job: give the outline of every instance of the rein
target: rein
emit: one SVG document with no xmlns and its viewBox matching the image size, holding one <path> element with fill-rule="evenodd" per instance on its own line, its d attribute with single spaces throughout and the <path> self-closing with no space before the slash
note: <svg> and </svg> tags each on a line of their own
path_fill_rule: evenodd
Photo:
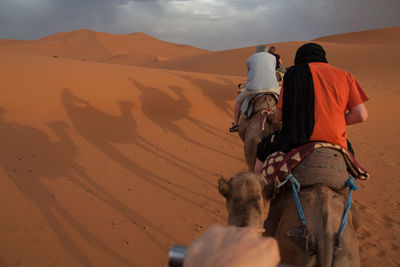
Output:
<svg viewBox="0 0 400 267">
<path fill-rule="evenodd" d="M 263 109 L 261 112 L 260 126 L 262 133 L 265 129 L 265 125 L 268 118 L 268 123 L 271 124 L 272 120 L 270 117 L 271 113 L 272 115 L 272 110 L 270 109 Z"/>
<path fill-rule="evenodd" d="M 277 184 L 277 189 L 278 189 L 284 185 L 289 181 L 291 182 L 291 184 L 294 200 L 295 198 L 297 210 L 301 221 L 304 227 L 305 225 L 306 227 L 306 221 L 305 217 L 301 204 L 300 200 L 298 196 L 298 192 L 300 191 L 300 185 L 299 183 L 293 174 L 289 173 L 286 177 L 284 181 L 278 185 Z"/>
<path fill-rule="evenodd" d="M 279 195 L 279 191 L 286 183 L 290 182 L 293 193 L 293 197 L 296 203 L 297 211 L 301 222 L 301 226 L 292 229 L 287 232 L 288 236 L 295 240 L 309 255 L 317 253 L 317 246 L 316 241 L 309 230 L 303 210 L 300 201 L 298 194 L 300 191 L 300 184 L 290 171 L 303 161 L 314 149 L 325 148 L 333 149 L 341 153 L 350 176 L 347 180 L 343 181 L 345 186 L 349 188 L 349 191 L 347 199 L 339 228 L 334 237 L 334 245 L 336 250 L 342 249 L 344 241 L 342 235 L 346 226 L 349 212 L 351 207 L 351 198 L 352 192 L 358 189 L 355 183 L 355 178 L 362 179 L 368 179 L 369 175 L 356 161 L 353 156 L 344 149 L 339 146 L 333 144 L 322 142 L 310 142 L 287 153 L 279 151 L 275 152 L 268 156 L 264 164 L 263 175 L 270 181 L 276 184 L 276 190 L 275 195 Z M 303 183 L 307 184 L 304 180 Z"/>
<path fill-rule="evenodd" d="M 285 180 L 278 184 L 276 188 L 278 190 L 289 181 L 291 182 L 292 194 L 296 204 L 298 214 L 301 221 L 302 225 L 300 233 L 297 232 L 289 234 L 297 240 L 301 239 L 305 239 L 306 243 L 305 249 L 307 253 L 311 254 L 314 252 L 311 246 L 307 244 L 312 244 L 312 240 L 309 240 L 311 234 L 308 229 L 305 216 L 302 208 L 300 200 L 298 194 L 300 191 L 300 184 L 297 180 L 294 175 L 289 172 L 285 178 Z M 350 176 L 345 184 L 349 189 L 349 191 L 346 203 L 339 230 L 334 237 L 335 241 L 335 248 L 339 249 L 343 248 L 343 240 L 342 235 L 347 224 L 348 214 L 350 210 L 351 206 L 351 199 L 352 191 L 356 191 L 359 189 L 355 183 L 355 178 Z M 304 235 L 305 232 L 308 235 Z"/>
<path fill-rule="evenodd" d="M 262 109 L 260 115 L 261 115 L 260 120 L 260 127 L 262 132 L 264 132 L 265 128 L 265 125 L 268 120 L 268 124 L 272 124 L 272 120 L 271 116 L 273 113 L 272 109 L 270 108 L 267 109 Z M 278 97 L 277 95 L 272 93 L 273 94 L 270 94 L 273 98 L 275 102 L 275 109 L 278 101 Z"/>
</svg>

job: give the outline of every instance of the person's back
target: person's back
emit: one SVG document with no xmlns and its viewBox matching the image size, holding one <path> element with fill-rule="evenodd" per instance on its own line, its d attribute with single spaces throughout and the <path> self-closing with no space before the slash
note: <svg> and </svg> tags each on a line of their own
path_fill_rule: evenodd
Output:
<svg viewBox="0 0 400 267">
<path fill-rule="evenodd" d="M 313 141 L 323 140 L 347 148 L 346 137 L 347 139 L 346 128 L 346 119 L 344 115 L 346 110 L 351 110 L 357 105 L 365 102 L 368 98 L 350 73 L 335 67 L 327 63 L 313 62 L 309 64 L 313 80 L 315 103 L 314 110 L 315 122 L 313 131 L 310 140 Z"/>
<path fill-rule="evenodd" d="M 248 72 L 247 78 L 246 88 L 240 92 L 236 99 L 236 102 L 234 108 L 234 121 L 231 128 L 228 130 L 231 132 L 238 132 L 238 123 L 240 116 L 240 111 L 241 105 L 246 98 L 252 95 L 263 93 L 270 93 L 274 94 L 278 96 L 280 92 L 280 86 L 277 79 L 275 69 L 276 64 L 276 60 L 274 56 L 267 52 L 266 53 L 267 49 L 265 45 L 259 45 L 256 49 L 256 53 L 249 57 L 246 63 Z"/>
<path fill-rule="evenodd" d="M 247 61 L 248 71 L 246 87 L 247 90 L 256 90 L 278 88 L 280 87 L 276 78 L 275 69 L 276 60 L 274 56 L 267 52 L 257 52 L 250 57 Z"/>
</svg>

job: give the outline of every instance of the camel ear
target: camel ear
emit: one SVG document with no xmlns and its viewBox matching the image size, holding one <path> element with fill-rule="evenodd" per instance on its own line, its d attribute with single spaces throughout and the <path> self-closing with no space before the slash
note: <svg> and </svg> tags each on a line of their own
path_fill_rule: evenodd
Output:
<svg viewBox="0 0 400 267">
<path fill-rule="evenodd" d="M 274 182 L 273 182 L 264 186 L 263 193 L 263 197 L 267 200 L 271 200 L 275 198 L 277 193 L 276 186 Z"/>
<path fill-rule="evenodd" d="M 218 185 L 219 193 L 226 198 L 228 198 L 231 194 L 232 188 L 231 184 L 224 179 L 225 178 L 220 178 L 218 181 Z"/>
</svg>

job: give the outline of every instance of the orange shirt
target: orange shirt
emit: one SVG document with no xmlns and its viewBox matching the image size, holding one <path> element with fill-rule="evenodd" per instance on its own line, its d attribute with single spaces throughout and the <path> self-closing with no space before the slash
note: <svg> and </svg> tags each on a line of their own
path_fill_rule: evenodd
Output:
<svg viewBox="0 0 400 267">
<path fill-rule="evenodd" d="M 357 105 L 363 103 L 369 99 L 366 94 L 351 74 L 345 71 L 332 66 L 326 63 L 314 62 L 309 64 L 313 80 L 315 100 L 314 112 L 315 122 L 313 132 L 309 141 L 324 141 L 339 145 L 347 149 L 346 135 L 346 125 L 345 116 L 346 110 L 350 110 Z M 283 88 L 276 108 L 282 109 Z"/>
</svg>

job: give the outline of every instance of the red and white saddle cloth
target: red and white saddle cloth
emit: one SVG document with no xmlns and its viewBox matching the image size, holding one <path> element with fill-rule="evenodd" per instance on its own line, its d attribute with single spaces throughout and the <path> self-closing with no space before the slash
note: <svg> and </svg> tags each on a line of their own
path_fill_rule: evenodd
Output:
<svg viewBox="0 0 400 267">
<path fill-rule="evenodd" d="M 274 181 L 280 183 L 284 181 L 288 173 L 295 167 L 300 163 L 312 152 L 316 149 L 323 148 L 328 148 L 333 149 L 337 151 L 342 155 L 346 165 L 347 165 L 347 171 L 355 178 L 364 180 L 369 178 L 369 175 L 367 171 L 361 167 L 350 152 L 344 148 L 330 143 L 322 142 L 311 142 L 304 145 L 294 149 L 287 153 L 284 153 L 280 151 L 275 152 L 268 156 L 268 157 L 264 163 L 264 167 L 262 173 L 270 182 Z"/>
</svg>

